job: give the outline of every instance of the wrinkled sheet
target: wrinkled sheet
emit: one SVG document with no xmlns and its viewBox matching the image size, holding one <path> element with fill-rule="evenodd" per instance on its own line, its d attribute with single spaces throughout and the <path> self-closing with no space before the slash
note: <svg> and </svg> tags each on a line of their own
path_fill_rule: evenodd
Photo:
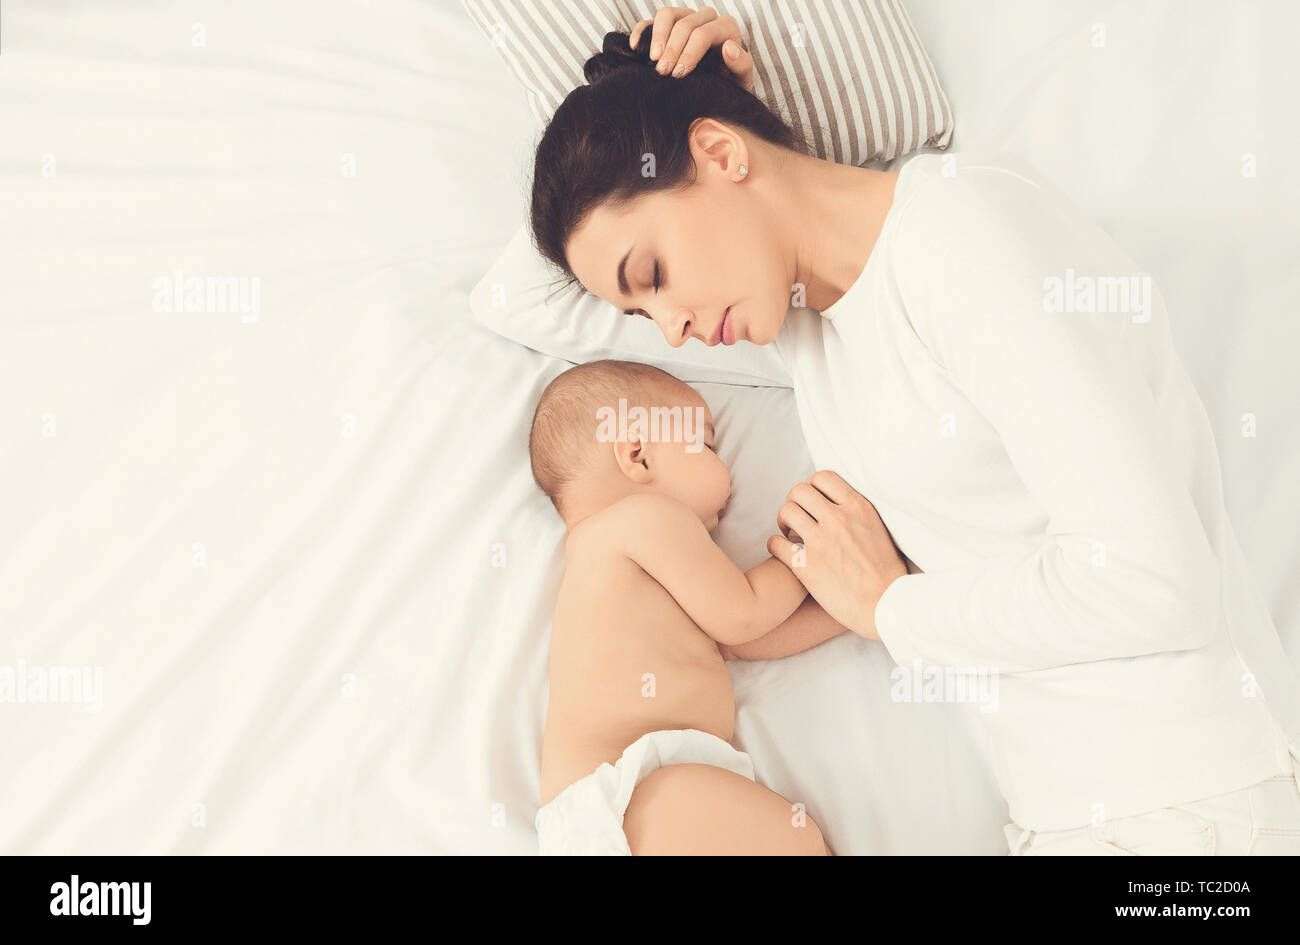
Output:
<svg viewBox="0 0 1300 945">
<path fill-rule="evenodd" d="M 563 364 L 494 336 L 469 321 L 468 293 L 520 224 L 534 128 L 519 90 L 457 3 L 158 3 L 139 10 L 6 2 L 0 152 L 3 253 L 0 423 L 7 449 L 0 527 L 0 665 L 99 667 L 102 704 L 0 703 L 0 850 L 9 853 L 533 853 L 548 622 L 561 566 L 561 524 L 529 478 L 525 431 L 537 394 Z M 1295 350 L 1294 198 L 1281 167 L 1294 57 L 1260 56 L 1283 30 L 1185 5 L 972 5 L 914 0 L 910 8 L 956 110 L 958 148 L 1002 141 L 1083 201 L 1161 280 L 1188 363 L 1219 430 L 1231 513 L 1294 660 L 1300 627 L 1294 499 L 1300 472 L 1290 353 Z M 839 853 L 1003 852 L 1003 808 L 964 718 L 947 706 L 885 702 L 890 661 L 880 646 L 846 636 L 787 661 L 735 666 L 739 746 L 752 753 L 760 781 L 807 805 Z M 755 560 L 784 489 L 809 470 L 791 391 L 705 384 L 737 491 L 719 539 L 741 564 Z M 222 304 L 160 312 L 157 281 L 181 274 L 260 279 L 257 313 Z M 1087 23 L 1109 25 L 1106 68 L 1087 45 Z M 1240 153 L 1258 151 L 1260 176 L 1241 179 Z M 1237 435 L 1240 414 L 1259 416 L 1257 438 Z"/>
</svg>

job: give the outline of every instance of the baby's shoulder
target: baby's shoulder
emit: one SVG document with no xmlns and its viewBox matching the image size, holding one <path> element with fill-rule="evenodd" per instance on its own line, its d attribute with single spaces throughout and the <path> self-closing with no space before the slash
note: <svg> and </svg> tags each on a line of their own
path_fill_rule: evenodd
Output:
<svg viewBox="0 0 1300 945">
<path fill-rule="evenodd" d="M 653 581 L 637 562 L 637 552 L 645 535 L 659 526 L 665 516 L 673 516 L 686 507 L 670 498 L 652 495 L 634 495 L 619 500 L 570 529 L 565 546 L 565 571 L 561 587 L 561 596 L 575 603 L 605 597 L 611 593 L 624 597 L 641 581 Z"/>
<path fill-rule="evenodd" d="M 568 539 L 571 548 L 576 540 L 584 546 L 626 546 L 631 529 L 636 529 L 638 533 L 648 528 L 695 520 L 694 513 L 680 501 L 667 496 L 650 493 L 640 493 L 623 497 L 570 530 Z"/>
</svg>

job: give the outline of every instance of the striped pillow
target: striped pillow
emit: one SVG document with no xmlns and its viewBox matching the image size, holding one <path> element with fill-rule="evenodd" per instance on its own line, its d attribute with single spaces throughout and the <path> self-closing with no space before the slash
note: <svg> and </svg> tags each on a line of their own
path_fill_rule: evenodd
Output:
<svg viewBox="0 0 1300 945">
<path fill-rule="evenodd" d="M 858 165 L 887 161 L 921 147 L 947 147 L 954 126 L 949 103 L 900 0 L 788 0 L 779 4 L 766 0 L 712 0 L 719 15 L 734 15 L 755 62 L 755 93 L 793 126 L 801 127 L 814 153 L 827 160 Z M 630 31 L 640 19 L 648 19 L 663 4 L 654 0 L 461 0 L 467 10 L 524 85 L 534 114 L 544 124 L 571 89 L 583 84 L 582 63 L 600 49 L 604 34 L 612 30 Z"/>
</svg>

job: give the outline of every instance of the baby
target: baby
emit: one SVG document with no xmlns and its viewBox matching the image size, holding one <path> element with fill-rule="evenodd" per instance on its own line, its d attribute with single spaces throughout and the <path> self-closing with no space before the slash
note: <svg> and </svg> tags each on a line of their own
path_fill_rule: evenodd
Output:
<svg viewBox="0 0 1300 945">
<path fill-rule="evenodd" d="M 843 631 L 810 597 L 790 569 L 773 557 L 743 573 L 710 538 L 730 498 L 730 472 L 714 451 L 714 426 L 705 401 L 693 389 L 658 369 L 630 362 L 599 361 L 569 369 L 547 387 L 536 410 L 529 442 L 533 474 L 567 525 L 566 566 L 555 609 L 549 666 L 550 694 L 542 754 L 541 807 L 536 818 L 541 854 L 826 854 L 828 850 L 817 825 L 794 804 L 755 782 L 751 760 L 731 745 L 735 720 L 733 688 L 722 655 L 766 659 L 801 651 Z"/>
</svg>

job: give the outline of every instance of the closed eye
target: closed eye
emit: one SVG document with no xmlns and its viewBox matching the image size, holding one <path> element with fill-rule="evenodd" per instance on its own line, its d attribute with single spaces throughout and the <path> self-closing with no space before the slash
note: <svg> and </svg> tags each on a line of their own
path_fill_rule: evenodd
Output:
<svg viewBox="0 0 1300 945">
<path fill-rule="evenodd" d="M 661 268 L 657 259 L 654 264 L 653 273 L 653 290 L 656 294 L 662 286 Z M 633 309 L 631 310 L 624 310 L 624 314 L 629 315 L 639 315 L 650 320 L 651 317 L 644 309 Z"/>
</svg>

